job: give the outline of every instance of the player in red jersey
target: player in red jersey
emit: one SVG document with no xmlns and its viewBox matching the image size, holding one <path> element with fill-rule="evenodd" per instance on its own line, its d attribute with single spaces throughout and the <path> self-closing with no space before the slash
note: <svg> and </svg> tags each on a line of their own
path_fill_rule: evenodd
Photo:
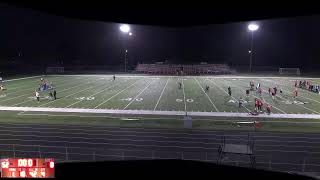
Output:
<svg viewBox="0 0 320 180">
<path fill-rule="evenodd" d="M 267 112 L 269 114 L 271 114 L 272 108 L 273 107 L 269 104 L 267 104 L 267 108 L 266 106 Z"/>
</svg>

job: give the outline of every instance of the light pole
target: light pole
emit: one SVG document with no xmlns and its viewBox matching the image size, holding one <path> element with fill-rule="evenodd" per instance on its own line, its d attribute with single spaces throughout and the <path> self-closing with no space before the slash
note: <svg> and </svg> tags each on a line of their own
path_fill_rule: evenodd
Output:
<svg viewBox="0 0 320 180">
<path fill-rule="evenodd" d="M 133 35 L 131 31 L 130 33 L 130 26 L 126 24 L 124 24 L 120 26 L 120 31 L 126 34 L 127 35 L 131 36 Z M 128 51 L 129 50 L 125 49 L 124 54 L 124 72 L 127 72 L 127 55 Z"/>
<path fill-rule="evenodd" d="M 252 67 L 253 51 L 253 35 L 254 31 L 258 30 L 259 28 L 260 27 L 256 24 L 249 24 L 248 26 L 248 30 L 251 31 L 251 47 L 249 51 L 248 51 L 250 55 L 250 72 L 252 72 Z"/>
</svg>

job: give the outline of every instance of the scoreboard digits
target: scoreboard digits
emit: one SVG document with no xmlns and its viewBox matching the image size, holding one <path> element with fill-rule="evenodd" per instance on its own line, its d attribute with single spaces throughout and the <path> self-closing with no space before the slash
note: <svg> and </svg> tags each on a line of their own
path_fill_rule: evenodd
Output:
<svg viewBox="0 0 320 180">
<path fill-rule="evenodd" d="M 1 164 L 1 177 L 6 177 L 25 178 L 54 178 L 54 168 L 55 166 L 54 159 L 48 158 L 10 158 L 6 159 L 2 159 L 0 160 Z"/>
</svg>

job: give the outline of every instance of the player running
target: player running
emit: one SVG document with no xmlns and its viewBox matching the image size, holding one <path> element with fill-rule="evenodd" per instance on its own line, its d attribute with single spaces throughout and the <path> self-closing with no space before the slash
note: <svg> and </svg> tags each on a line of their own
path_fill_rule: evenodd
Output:
<svg viewBox="0 0 320 180">
<path fill-rule="evenodd" d="M 181 89 L 182 85 L 182 83 L 180 82 L 178 82 L 178 89 Z"/>
<path fill-rule="evenodd" d="M 263 104 L 262 100 L 258 99 L 258 111 L 262 112 L 262 108 Z"/>
<path fill-rule="evenodd" d="M 228 93 L 230 97 L 232 94 L 230 85 L 228 88 Z"/>
<path fill-rule="evenodd" d="M 248 97 L 250 92 L 251 91 L 247 89 L 246 92 L 246 96 Z"/>
<path fill-rule="evenodd" d="M 271 88 L 271 87 L 269 87 L 268 92 L 270 95 L 272 91 Z"/>
<path fill-rule="evenodd" d="M 262 88 L 260 86 L 257 90 L 258 93 L 261 97 L 262 93 Z"/>
<path fill-rule="evenodd" d="M 243 107 L 243 101 L 242 97 L 240 97 L 239 102 L 239 108 Z"/>
<path fill-rule="evenodd" d="M 39 103 L 40 101 L 40 93 L 38 91 L 34 91 L 36 92 L 34 93 L 36 98 Z"/>
<path fill-rule="evenodd" d="M 50 90 L 49 95 L 49 99 L 52 100 L 53 100 L 53 94 Z"/>
<path fill-rule="evenodd" d="M 297 88 L 296 88 L 293 93 L 293 97 L 296 98 L 298 96 L 298 92 Z"/>
<path fill-rule="evenodd" d="M 277 92 L 277 87 L 272 88 L 274 89 L 274 93 L 276 96 Z"/>
<path fill-rule="evenodd" d="M 209 87 L 210 86 L 206 85 L 205 90 L 205 92 L 208 92 L 209 91 Z"/>
<path fill-rule="evenodd" d="M 258 105 L 259 103 L 257 98 L 255 98 L 255 111 L 258 111 Z"/>
<path fill-rule="evenodd" d="M 296 79 L 295 82 L 295 87 L 297 87 L 298 83 Z"/>
<path fill-rule="evenodd" d="M 256 89 L 257 89 L 261 87 L 260 83 L 258 83 L 256 87 Z"/>
<path fill-rule="evenodd" d="M 56 93 L 57 95 L 55 88 L 53 91 L 53 96 L 54 100 L 58 99 L 56 97 Z"/>
<path fill-rule="evenodd" d="M 268 104 L 267 103 L 266 111 L 267 109 L 267 114 L 270 115 L 272 110 L 272 105 Z"/>
<path fill-rule="evenodd" d="M 254 82 L 250 81 L 250 90 L 252 90 L 253 92 L 254 88 Z"/>
<path fill-rule="evenodd" d="M 116 78 L 114 74 L 113 76 L 113 81 L 115 81 L 115 77 Z"/>
</svg>

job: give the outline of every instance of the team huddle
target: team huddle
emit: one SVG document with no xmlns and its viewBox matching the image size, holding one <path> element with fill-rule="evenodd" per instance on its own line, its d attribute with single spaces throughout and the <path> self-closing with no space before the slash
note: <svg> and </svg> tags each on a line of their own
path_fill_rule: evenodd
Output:
<svg viewBox="0 0 320 180">
<path fill-rule="evenodd" d="M 38 102 L 40 102 L 40 93 L 45 94 L 43 93 L 48 93 L 48 98 L 51 100 L 55 100 L 57 99 L 56 95 L 57 93 L 54 87 L 52 82 L 50 83 L 46 80 L 42 78 L 40 80 L 39 86 L 35 91 L 33 95 L 35 96 Z"/>
</svg>

